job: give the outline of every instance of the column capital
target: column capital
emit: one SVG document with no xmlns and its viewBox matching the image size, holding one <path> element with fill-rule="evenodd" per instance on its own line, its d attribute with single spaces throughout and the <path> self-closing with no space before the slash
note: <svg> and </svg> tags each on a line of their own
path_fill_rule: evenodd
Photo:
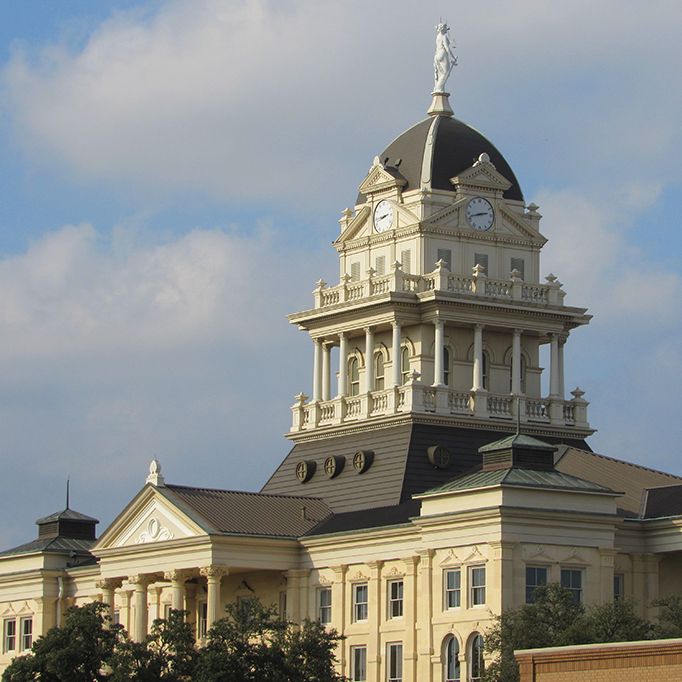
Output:
<svg viewBox="0 0 682 682">
<path fill-rule="evenodd" d="M 219 579 L 225 576 L 229 575 L 229 569 L 226 567 L 214 565 L 208 565 L 210 566 L 201 567 L 199 570 L 200 576 L 208 578 L 217 578 Z"/>
<path fill-rule="evenodd" d="M 393 328 L 400 327 L 401 325 L 401 321 L 396 319 L 395 319 L 391 321 L 391 325 Z"/>
<path fill-rule="evenodd" d="M 384 564 L 384 560 L 374 560 L 366 563 L 367 566 L 373 571 L 378 571 L 382 568 Z"/>
<path fill-rule="evenodd" d="M 368 325 L 363 327 L 363 330 L 366 334 L 370 334 L 374 332 L 374 326 Z"/>
<path fill-rule="evenodd" d="M 348 564 L 342 564 L 340 565 L 332 566 L 330 567 L 334 574 L 335 578 L 337 578 L 341 581 L 343 581 L 347 572 L 348 568 Z"/>
<path fill-rule="evenodd" d="M 131 585 L 142 587 L 147 587 L 150 583 L 154 581 L 154 576 L 147 574 L 136 574 L 128 576 L 127 582 Z"/>
<path fill-rule="evenodd" d="M 95 586 L 100 590 L 114 590 L 122 585 L 122 578 L 103 578 L 96 581 Z"/>
<path fill-rule="evenodd" d="M 513 331 L 513 335 L 516 336 L 520 336 L 523 334 L 524 330 L 521 328 L 514 328 Z"/>
<path fill-rule="evenodd" d="M 482 331 L 485 329 L 485 325 L 481 323 L 476 323 L 474 326 L 475 329 L 481 331 Z"/>
<path fill-rule="evenodd" d="M 412 576 L 416 574 L 416 570 L 420 560 L 420 556 L 416 555 L 405 557 L 402 560 L 405 567 L 405 575 Z"/>
<path fill-rule="evenodd" d="M 344 331 L 340 331 L 339 333 L 338 331 L 339 340 L 344 339 L 346 339 L 348 333 Z"/>
<path fill-rule="evenodd" d="M 173 582 L 180 582 L 184 583 L 191 575 L 191 571 L 187 569 L 174 569 L 169 571 L 164 572 L 164 579 Z"/>
</svg>

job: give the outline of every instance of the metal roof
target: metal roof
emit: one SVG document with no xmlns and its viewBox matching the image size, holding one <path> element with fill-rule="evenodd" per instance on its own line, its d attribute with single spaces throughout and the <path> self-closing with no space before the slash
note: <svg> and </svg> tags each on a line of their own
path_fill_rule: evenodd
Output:
<svg viewBox="0 0 682 682">
<path fill-rule="evenodd" d="M 527 470 L 515 467 L 511 468 L 485 471 L 481 470 L 465 475 L 437 488 L 425 492 L 423 496 L 487 487 L 500 486 L 536 487 L 548 489 L 588 492 L 616 493 L 611 489 L 583 479 L 556 471 Z"/>
<path fill-rule="evenodd" d="M 95 544 L 95 540 L 87 540 L 58 537 L 53 538 L 37 539 L 32 541 L 10 549 L 0 552 L 0 557 L 41 552 L 48 553 L 69 554 L 73 552 L 80 555 L 90 555 L 89 549 Z"/>
<path fill-rule="evenodd" d="M 99 523 L 100 522 L 96 519 L 68 508 L 41 518 L 36 521 L 37 525 L 58 521 L 65 520 L 79 522 Z"/>
<path fill-rule="evenodd" d="M 169 498 L 176 497 L 186 506 L 201 516 L 213 528 L 220 533 L 296 538 L 306 533 L 330 515 L 330 510 L 321 499 L 311 497 L 278 495 L 170 485 L 165 485 L 159 492 L 170 491 Z"/>
<path fill-rule="evenodd" d="M 479 448 L 479 452 L 483 453 L 506 449 L 514 447 L 535 449 L 548 450 L 557 450 L 556 446 L 527 435 L 517 433 L 487 444 Z"/>
<path fill-rule="evenodd" d="M 641 518 L 656 518 L 682 515 L 682 484 L 677 484 L 646 489 L 644 493 Z"/>
</svg>

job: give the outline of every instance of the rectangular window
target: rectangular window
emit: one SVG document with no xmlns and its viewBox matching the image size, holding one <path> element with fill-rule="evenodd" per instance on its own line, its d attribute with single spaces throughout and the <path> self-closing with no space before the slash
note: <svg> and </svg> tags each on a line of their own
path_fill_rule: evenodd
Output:
<svg viewBox="0 0 682 682">
<path fill-rule="evenodd" d="M 199 604 L 199 611 L 198 628 L 197 633 L 199 639 L 204 639 L 207 635 L 207 602 L 203 602 Z"/>
<path fill-rule="evenodd" d="M 402 250 L 401 253 L 401 268 L 403 273 L 410 274 L 411 272 L 411 250 Z"/>
<path fill-rule="evenodd" d="M 388 619 L 399 618 L 403 616 L 403 580 L 395 580 L 388 583 Z"/>
<path fill-rule="evenodd" d="M 281 591 L 279 594 L 279 614 L 280 620 L 287 620 L 287 595 L 286 591 Z"/>
<path fill-rule="evenodd" d="M 449 249 L 443 249 L 439 248 L 437 251 L 437 261 L 443 260 L 445 264 L 444 266 L 447 270 L 452 271 L 452 251 Z"/>
<path fill-rule="evenodd" d="M 351 281 L 355 282 L 360 280 L 360 262 L 352 262 L 351 265 L 351 271 L 350 273 Z"/>
<path fill-rule="evenodd" d="M 613 583 L 614 587 L 614 601 L 618 601 L 624 598 L 624 574 L 614 574 L 614 579 Z"/>
<path fill-rule="evenodd" d="M 163 619 L 168 620 L 170 615 L 170 611 L 173 605 L 169 604 L 164 604 L 163 607 Z"/>
<path fill-rule="evenodd" d="M 22 651 L 26 651 L 32 648 L 32 636 L 33 635 L 32 628 L 33 622 L 32 617 L 26 617 L 21 619 L 21 647 Z"/>
<path fill-rule="evenodd" d="M 547 579 L 548 569 L 545 567 L 534 567 L 528 566 L 526 569 L 526 592 L 525 596 L 526 602 L 529 604 L 535 602 L 535 592 L 536 588 L 547 584 Z"/>
<path fill-rule="evenodd" d="M 525 278 L 525 262 L 523 258 L 511 258 L 511 266 L 510 271 L 517 270 L 520 274 L 518 275 L 523 281 Z"/>
<path fill-rule="evenodd" d="M 485 567 L 471 567 L 469 571 L 470 593 L 470 606 L 476 606 L 485 604 L 486 598 L 485 589 Z"/>
<path fill-rule="evenodd" d="M 402 682 L 402 668 L 403 650 L 402 643 L 395 642 L 387 644 L 387 682 Z"/>
<path fill-rule="evenodd" d="M 319 622 L 323 624 L 328 624 L 331 622 L 332 612 L 332 591 L 331 587 L 323 587 L 318 590 L 318 605 L 319 603 L 318 614 Z"/>
<path fill-rule="evenodd" d="M 367 678 L 367 651 L 366 646 L 352 646 L 350 650 L 351 658 L 351 682 L 366 682 Z"/>
<path fill-rule="evenodd" d="M 120 610 L 116 609 L 113 614 L 113 623 L 117 625 L 121 624 L 120 621 Z"/>
<path fill-rule="evenodd" d="M 476 253 L 474 256 L 474 266 L 478 265 L 482 266 L 484 274 L 489 277 L 488 258 L 488 254 L 482 254 Z"/>
<path fill-rule="evenodd" d="M 459 608 L 461 605 L 461 569 L 447 569 L 444 574 L 445 608 L 450 609 Z"/>
<path fill-rule="evenodd" d="M 6 619 L 4 622 L 4 652 L 12 652 L 16 650 L 16 619 Z"/>
<path fill-rule="evenodd" d="M 368 585 L 364 583 L 353 585 L 353 621 L 355 622 L 366 621 L 368 617 Z"/>
<path fill-rule="evenodd" d="M 385 274 L 385 270 L 386 256 L 377 256 L 375 263 L 375 268 L 376 274 L 380 276 Z"/>
<path fill-rule="evenodd" d="M 575 603 L 580 603 L 582 600 L 582 570 L 578 569 L 561 569 L 561 586 L 567 589 L 571 592 Z"/>
</svg>

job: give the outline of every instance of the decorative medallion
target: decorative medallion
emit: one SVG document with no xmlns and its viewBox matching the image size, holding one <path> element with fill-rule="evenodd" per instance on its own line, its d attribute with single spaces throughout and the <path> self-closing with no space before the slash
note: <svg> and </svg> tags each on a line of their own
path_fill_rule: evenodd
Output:
<svg viewBox="0 0 682 682">
<path fill-rule="evenodd" d="M 140 533 L 135 544 L 143 544 L 168 540 L 175 538 L 171 530 L 161 525 L 160 521 L 157 518 L 153 517 L 148 521 L 146 530 Z"/>
<path fill-rule="evenodd" d="M 360 450 L 353 456 L 353 466 L 357 473 L 361 474 L 367 471 L 371 467 L 374 457 L 374 452 L 367 450 Z"/>
<path fill-rule="evenodd" d="M 343 469 L 345 464 L 345 456 L 330 456 L 325 459 L 324 466 L 325 472 L 328 478 L 332 479 L 339 475 Z"/>
<path fill-rule="evenodd" d="M 311 460 L 305 460 L 299 462 L 296 466 L 295 473 L 298 480 L 302 483 L 309 481 L 315 473 L 316 465 L 315 461 Z"/>
<path fill-rule="evenodd" d="M 450 450 L 440 445 L 435 445 L 427 448 L 427 456 L 431 464 L 438 469 L 448 469 L 452 464 L 453 459 Z"/>
</svg>

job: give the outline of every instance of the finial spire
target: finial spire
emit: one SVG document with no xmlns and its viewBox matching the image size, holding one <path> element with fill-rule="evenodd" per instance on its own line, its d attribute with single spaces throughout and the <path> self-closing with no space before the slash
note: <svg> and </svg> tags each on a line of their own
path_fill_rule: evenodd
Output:
<svg viewBox="0 0 682 682">
<path fill-rule="evenodd" d="M 448 34 L 450 30 L 446 23 L 440 21 L 436 28 L 436 46 L 434 58 L 434 81 L 433 100 L 427 113 L 432 116 L 442 115 L 453 116 L 453 111 L 449 103 L 449 93 L 445 91 L 445 85 L 453 67 L 457 65 L 457 58 L 454 52 L 454 43 L 451 42 Z"/>
<path fill-rule="evenodd" d="M 161 472 L 161 466 L 159 461 L 155 458 L 151 462 L 149 466 L 149 474 L 146 479 L 146 483 L 152 485 L 156 487 L 165 487 L 165 481 L 163 476 Z"/>
<path fill-rule="evenodd" d="M 70 480 L 67 476 L 66 487 L 66 510 L 70 509 L 69 503 L 70 505 Z"/>
</svg>

